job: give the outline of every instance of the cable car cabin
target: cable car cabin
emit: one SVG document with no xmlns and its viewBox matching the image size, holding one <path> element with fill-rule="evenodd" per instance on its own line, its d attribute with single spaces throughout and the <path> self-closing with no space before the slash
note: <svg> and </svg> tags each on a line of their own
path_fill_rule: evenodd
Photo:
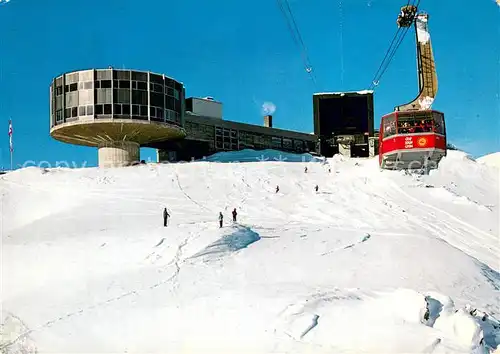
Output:
<svg viewBox="0 0 500 354">
<path fill-rule="evenodd" d="M 407 169 L 419 169 L 426 167 L 429 169 L 436 168 L 442 157 L 446 155 L 446 136 L 445 129 L 444 114 L 440 112 L 432 110 L 418 111 L 396 111 L 390 114 L 383 116 L 381 122 L 379 140 L 379 163 L 381 168 L 398 170 Z"/>
</svg>

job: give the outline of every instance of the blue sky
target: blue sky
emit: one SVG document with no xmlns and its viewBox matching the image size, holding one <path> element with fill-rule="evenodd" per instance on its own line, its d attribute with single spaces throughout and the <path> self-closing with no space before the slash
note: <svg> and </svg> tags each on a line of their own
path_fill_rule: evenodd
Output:
<svg viewBox="0 0 500 354">
<path fill-rule="evenodd" d="M 211 96 L 223 102 L 225 119 L 262 125 L 261 106 L 265 101 L 272 101 L 277 107 L 274 117 L 275 127 L 307 132 L 313 132 L 312 97 L 313 92 L 361 90 L 368 87 L 397 28 L 395 21 L 401 5 L 405 5 L 406 0 L 289 0 L 306 46 L 317 80 L 316 87 L 303 67 L 299 49 L 295 45 L 275 0 L 234 1 L 226 0 L 199 1 L 131 0 L 11 0 L 7 3 L 0 1 L 0 123 L 5 135 L 0 140 L 0 167 L 9 168 L 8 119 L 12 116 L 14 129 L 14 165 L 23 164 L 29 160 L 54 162 L 63 160 L 92 167 L 97 161 L 97 149 L 67 145 L 53 140 L 49 134 L 49 86 L 52 78 L 66 71 L 113 66 L 161 72 L 185 83 L 187 96 Z M 438 73 L 439 91 L 433 107 L 445 113 L 449 140 L 475 156 L 500 151 L 500 7 L 492 0 L 464 1 L 441 1 L 421 0 L 420 9 L 430 14 L 429 24 Z M 414 35 L 410 31 L 375 93 L 375 120 L 377 126 L 382 115 L 393 110 L 394 106 L 411 101 L 417 93 Z M 142 158 L 153 157 L 153 151 L 142 152 Z"/>
</svg>

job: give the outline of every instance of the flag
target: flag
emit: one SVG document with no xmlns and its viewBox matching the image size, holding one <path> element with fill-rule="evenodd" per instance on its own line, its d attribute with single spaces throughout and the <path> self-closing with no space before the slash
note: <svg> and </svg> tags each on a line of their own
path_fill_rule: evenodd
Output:
<svg viewBox="0 0 500 354">
<path fill-rule="evenodd" d="M 12 122 L 13 121 L 9 120 L 9 133 L 8 131 L 9 138 L 10 150 L 12 153 L 13 149 L 12 138 L 13 133 Z"/>
</svg>

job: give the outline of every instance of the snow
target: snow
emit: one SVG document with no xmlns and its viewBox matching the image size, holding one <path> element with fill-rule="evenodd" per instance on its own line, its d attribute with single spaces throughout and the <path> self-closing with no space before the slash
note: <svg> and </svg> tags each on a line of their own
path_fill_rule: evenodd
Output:
<svg viewBox="0 0 500 354">
<path fill-rule="evenodd" d="M 427 176 L 379 170 L 377 159 L 350 159 L 339 156 L 325 160 L 306 155 L 281 154 L 275 151 L 246 151 L 221 154 L 189 163 L 151 164 L 126 168 L 44 169 L 30 167 L 0 176 L 2 199 L 2 300 L 0 353 L 142 352 L 155 353 L 257 352 L 374 353 L 428 352 L 439 353 L 487 353 L 500 347 L 500 305 L 499 178 L 498 169 L 475 161 L 464 153 L 450 150 L 437 169 Z M 162 211 L 166 206 L 171 214 L 168 228 L 163 227 Z M 238 223 L 230 222 L 232 208 L 237 207 Z M 218 212 L 224 212 L 224 228 L 218 228 Z"/>
<path fill-rule="evenodd" d="M 477 159 L 478 162 L 494 167 L 500 168 L 500 152 L 496 152 L 496 153 L 489 154 L 481 157 Z"/>
<path fill-rule="evenodd" d="M 429 42 L 430 38 L 430 34 L 428 30 L 428 21 L 426 17 L 422 16 L 417 16 L 416 22 L 417 32 L 417 36 L 419 43 L 426 44 Z"/>
<path fill-rule="evenodd" d="M 431 109 L 431 107 L 434 101 L 434 98 L 427 96 L 419 100 L 419 101 L 422 110 L 427 110 Z"/>
</svg>

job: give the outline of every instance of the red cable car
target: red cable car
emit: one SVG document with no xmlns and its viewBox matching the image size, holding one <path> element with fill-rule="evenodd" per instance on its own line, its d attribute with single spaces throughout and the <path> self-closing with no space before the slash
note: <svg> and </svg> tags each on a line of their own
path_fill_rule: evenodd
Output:
<svg viewBox="0 0 500 354">
<path fill-rule="evenodd" d="M 444 113 L 430 109 L 437 92 L 437 76 L 428 27 L 428 15 L 424 13 L 417 14 L 417 10 L 415 6 L 408 5 L 403 7 L 397 21 L 399 27 L 409 27 L 415 23 L 417 46 L 417 62 L 418 70 L 419 94 L 414 100 L 409 103 L 396 107 L 395 111 L 382 117 L 379 136 L 379 163 L 381 168 L 388 169 L 420 169 L 424 167 L 428 169 L 436 168 L 442 157 L 446 155 L 446 133 L 444 117 Z"/>
<path fill-rule="evenodd" d="M 394 112 L 382 117 L 379 138 L 379 163 L 382 168 L 387 169 L 419 169 L 425 166 L 435 168 L 443 156 L 446 156 L 446 134 L 444 118 L 444 114 L 440 112 L 432 110 L 422 110 L 411 112 Z"/>
</svg>

